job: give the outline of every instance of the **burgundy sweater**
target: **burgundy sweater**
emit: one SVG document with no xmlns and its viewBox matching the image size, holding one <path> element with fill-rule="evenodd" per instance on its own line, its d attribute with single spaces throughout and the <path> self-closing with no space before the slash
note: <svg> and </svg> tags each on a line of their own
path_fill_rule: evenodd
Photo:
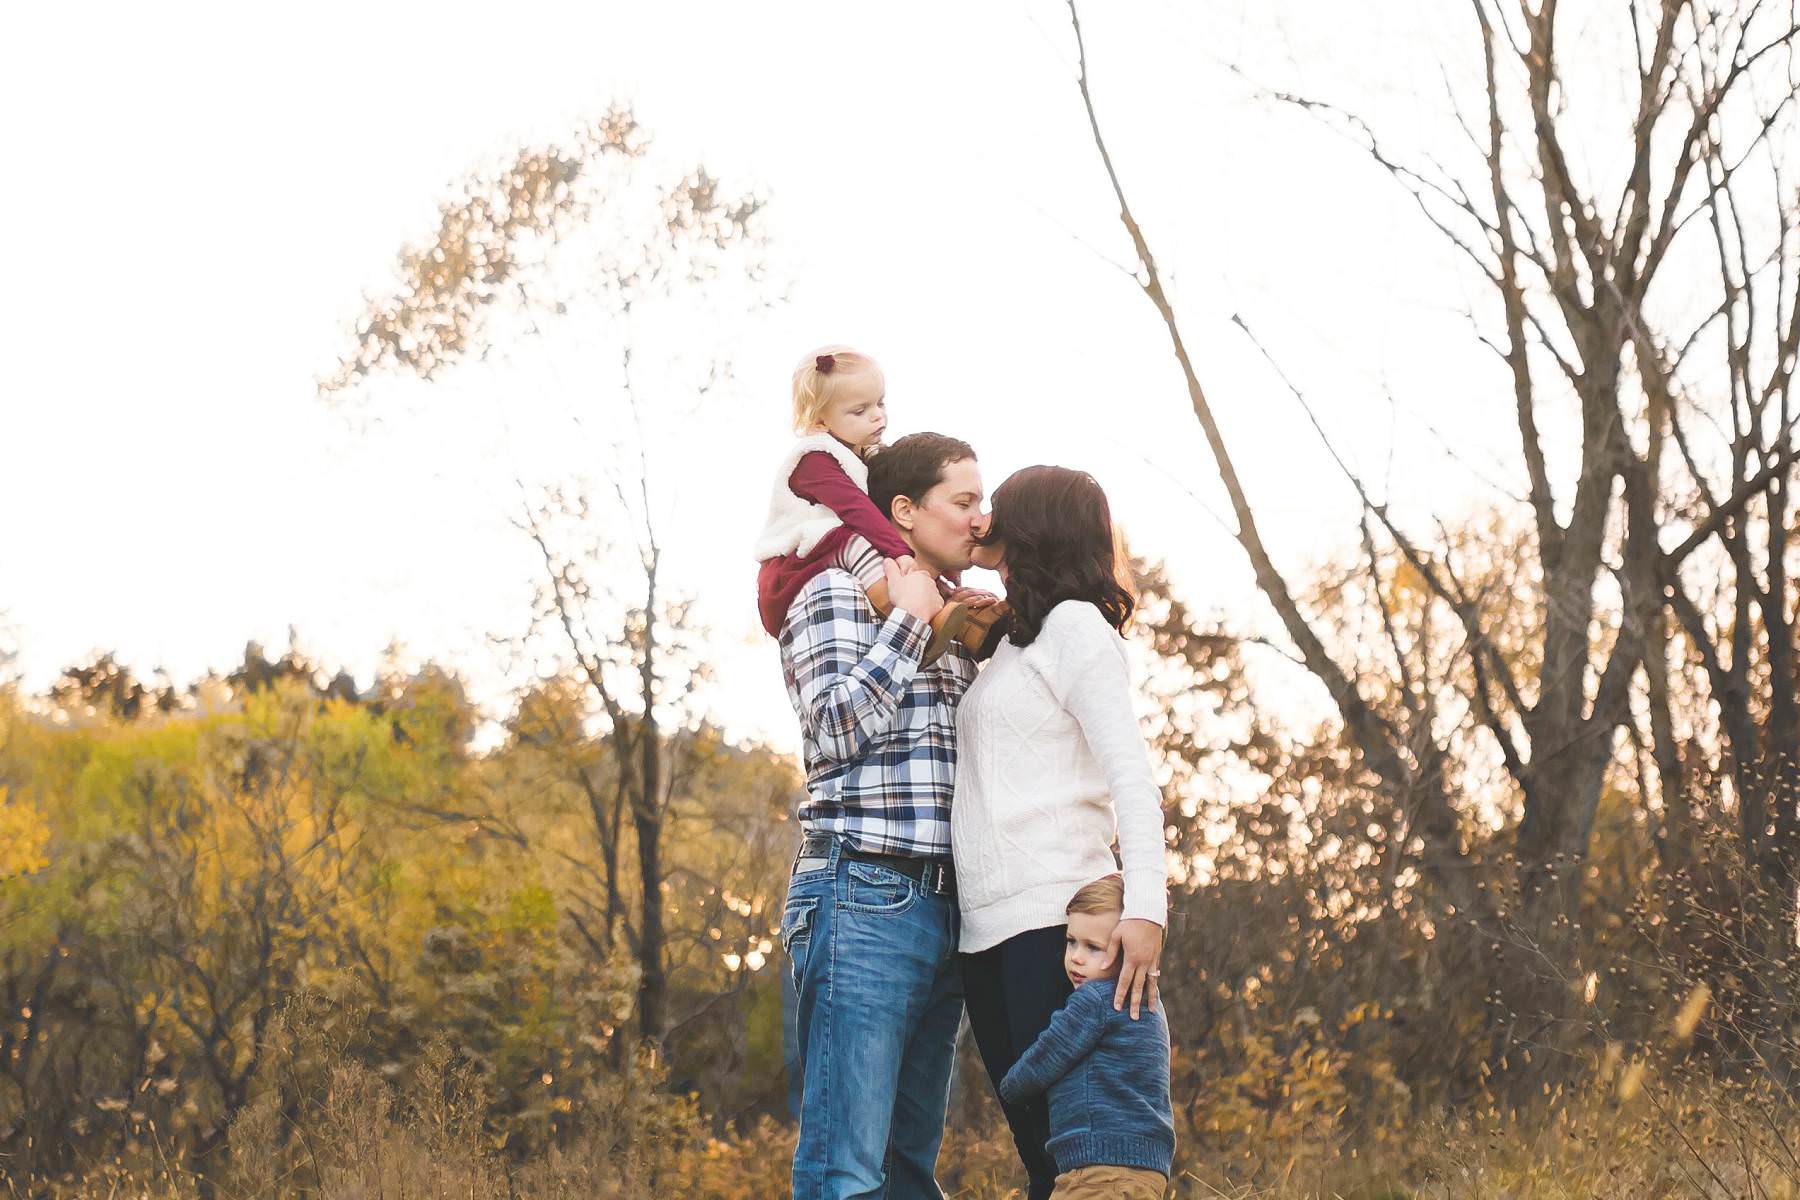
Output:
<svg viewBox="0 0 1800 1200">
<path fill-rule="evenodd" d="M 795 597 L 806 583 L 826 568 L 852 535 L 861 535 L 886 557 L 900 557 L 913 553 L 903 538 L 863 490 L 854 483 L 831 455 L 817 450 L 802 457 L 789 477 L 789 487 L 799 498 L 829 507 L 844 523 L 824 536 L 808 555 L 787 555 L 765 560 L 760 566 L 757 586 L 759 615 L 770 636 L 777 636 Z"/>
</svg>

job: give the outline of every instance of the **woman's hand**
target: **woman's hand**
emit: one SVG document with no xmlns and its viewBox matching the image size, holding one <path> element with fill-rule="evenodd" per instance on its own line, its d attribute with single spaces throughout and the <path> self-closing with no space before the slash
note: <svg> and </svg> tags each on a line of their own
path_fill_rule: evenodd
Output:
<svg viewBox="0 0 1800 1200">
<path fill-rule="evenodd" d="M 968 587 L 957 587 L 946 596 L 949 601 L 962 603 L 973 610 L 978 611 L 1000 602 L 1001 597 L 987 590 Z"/>
<path fill-rule="evenodd" d="M 1159 994 L 1159 961 L 1164 939 L 1164 928 L 1154 922 L 1140 918 L 1122 919 L 1113 931 L 1104 967 L 1109 968 L 1122 956 L 1114 998 L 1114 1010 L 1121 1010 L 1129 993 L 1131 1002 L 1131 1016 L 1133 1020 L 1139 1019 L 1145 997 L 1154 1006 Z"/>
</svg>

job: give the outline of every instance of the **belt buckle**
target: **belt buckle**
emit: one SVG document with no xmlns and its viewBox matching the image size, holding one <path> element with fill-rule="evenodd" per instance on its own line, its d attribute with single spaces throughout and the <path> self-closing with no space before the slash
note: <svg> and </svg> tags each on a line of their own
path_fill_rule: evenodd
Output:
<svg viewBox="0 0 1800 1200">
<path fill-rule="evenodd" d="M 822 845 L 815 844 L 815 835 L 808 834 L 804 837 L 790 872 L 791 875 L 804 874 L 823 869 L 829 861 L 830 847 L 830 840 L 825 838 Z"/>
<path fill-rule="evenodd" d="M 946 864 L 940 863 L 930 863 L 927 868 L 927 877 L 925 881 L 928 893 L 934 895 L 943 895 L 948 893 L 949 870 Z"/>
</svg>

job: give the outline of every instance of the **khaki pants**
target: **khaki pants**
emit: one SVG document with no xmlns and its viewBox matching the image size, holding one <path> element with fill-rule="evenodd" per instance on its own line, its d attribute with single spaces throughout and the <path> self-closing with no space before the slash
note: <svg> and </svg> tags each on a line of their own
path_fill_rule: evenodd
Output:
<svg viewBox="0 0 1800 1200">
<path fill-rule="evenodd" d="M 1156 1171 L 1095 1164 L 1059 1175 L 1055 1184 L 1055 1200 L 1163 1200 L 1167 1184 L 1167 1177 Z"/>
</svg>

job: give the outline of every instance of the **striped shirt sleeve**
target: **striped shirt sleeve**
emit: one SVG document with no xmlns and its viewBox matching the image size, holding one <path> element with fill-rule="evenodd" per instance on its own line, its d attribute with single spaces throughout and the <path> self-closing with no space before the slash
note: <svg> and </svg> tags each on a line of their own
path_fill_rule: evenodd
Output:
<svg viewBox="0 0 1800 1200">
<path fill-rule="evenodd" d="M 853 535 L 846 543 L 839 558 L 839 564 L 858 581 L 865 591 L 875 583 L 885 579 L 884 558 L 882 552 L 860 535 Z"/>
</svg>

